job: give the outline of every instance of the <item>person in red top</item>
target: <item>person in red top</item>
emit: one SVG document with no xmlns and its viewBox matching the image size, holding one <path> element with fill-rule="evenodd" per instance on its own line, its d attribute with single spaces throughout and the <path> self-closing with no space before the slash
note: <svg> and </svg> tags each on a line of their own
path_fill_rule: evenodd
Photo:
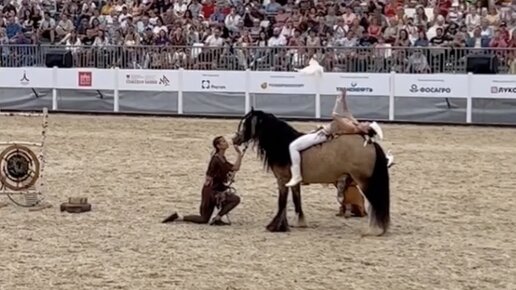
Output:
<svg viewBox="0 0 516 290">
<path fill-rule="evenodd" d="M 187 215 L 182 218 L 183 221 L 201 224 L 208 223 L 214 211 L 215 207 L 220 207 L 220 210 L 210 223 L 210 225 L 230 225 L 222 221 L 222 217 L 227 214 L 232 210 L 240 203 L 240 199 L 228 185 L 232 178 L 232 174 L 240 169 L 241 162 L 243 155 L 238 146 L 234 146 L 238 156 L 234 165 L 225 159 L 225 152 L 230 147 L 224 137 L 218 136 L 213 140 L 212 144 L 215 151 L 211 158 L 206 174 L 206 178 L 202 190 L 202 195 L 200 209 L 200 215 Z M 181 219 L 178 214 L 175 212 L 161 223 L 173 222 Z"/>
<path fill-rule="evenodd" d="M 397 4 L 395 0 L 386 0 L 386 4 L 384 7 L 384 15 L 389 18 L 395 17 L 396 15 L 396 6 Z"/>
<path fill-rule="evenodd" d="M 449 12 L 452 5 L 452 0 L 438 0 L 437 6 L 439 7 L 439 14 L 443 15 L 446 18 Z"/>
<path fill-rule="evenodd" d="M 491 47 L 505 48 L 508 45 L 502 36 L 500 31 L 498 30 L 496 30 L 494 36 L 491 40 L 489 44 L 490 48 Z"/>
<path fill-rule="evenodd" d="M 209 19 L 214 12 L 215 11 L 215 7 L 214 3 L 210 0 L 206 0 L 204 4 L 203 3 L 202 11 L 204 18 L 205 19 Z"/>
<path fill-rule="evenodd" d="M 507 31 L 507 26 L 506 22 L 501 22 L 499 26 L 500 35 L 503 40 L 508 44 L 510 41 L 510 34 L 508 30 Z"/>
</svg>

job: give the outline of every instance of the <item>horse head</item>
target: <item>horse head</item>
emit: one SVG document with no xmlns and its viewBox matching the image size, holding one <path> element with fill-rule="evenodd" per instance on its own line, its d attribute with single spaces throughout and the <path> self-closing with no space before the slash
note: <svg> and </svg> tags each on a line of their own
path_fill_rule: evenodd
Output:
<svg viewBox="0 0 516 290">
<path fill-rule="evenodd" d="M 237 131 L 232 139 L 232 143 L 236 145 L 241 145 L 257 138 L 257 136 L 259 129 L 259 125 L 261 118 L 263 115 L 263 111 L 254 110 L 254 108 L 251 108 L 251 111 L 246 114 L 241 120 L 238 127 Z"/>
</svg>

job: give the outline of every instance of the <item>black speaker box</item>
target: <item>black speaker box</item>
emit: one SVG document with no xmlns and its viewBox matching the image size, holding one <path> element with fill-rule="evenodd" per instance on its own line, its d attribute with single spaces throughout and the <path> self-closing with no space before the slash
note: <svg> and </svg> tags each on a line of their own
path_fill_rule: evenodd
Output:
<svg viewBox="0 0 516 290">
<path fill-rule="evenodd" d="M 45 65 L 48 67 L 53 67 L 55 66 L 61 68 L 71 68 L 73 65 L 73 60 L 72 55 L 70 51 L 63 50 L 59 50 L 57 51 L 51 51 L 46 53 L 45 61 Z"/>
<path fill-rule="evenodd" d="M 473 55 L 467 57 L 467 63 L 466 68 L 467 72 L 471 72 L 475 74 L 494 74 L 498 73 L 498 58 L 494 55 Z"/>
</svg>

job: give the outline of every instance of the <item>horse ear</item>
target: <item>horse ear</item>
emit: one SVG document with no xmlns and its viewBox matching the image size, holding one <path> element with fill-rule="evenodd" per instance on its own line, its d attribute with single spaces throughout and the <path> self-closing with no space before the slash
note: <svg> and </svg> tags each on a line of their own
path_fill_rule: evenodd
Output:
<svg viewBox="0 0 516 290">
<path fill-rule="evenodd" d="M 251 112 L 254 112 L 254 106 L 251 106 Z"/>
</svg>

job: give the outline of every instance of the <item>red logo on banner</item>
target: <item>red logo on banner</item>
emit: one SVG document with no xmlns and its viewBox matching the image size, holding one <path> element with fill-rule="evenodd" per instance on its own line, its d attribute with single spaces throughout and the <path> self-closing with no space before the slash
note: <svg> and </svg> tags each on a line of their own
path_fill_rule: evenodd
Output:
<svg viewBox="0 0 516 290">
<path fill-rule="evenodd" d="M 90 72 L 79 72 L 78 75 L 78 83 L 79 87 L 91 87 L 92 85 L 92 73 Z"/>
</svg>

